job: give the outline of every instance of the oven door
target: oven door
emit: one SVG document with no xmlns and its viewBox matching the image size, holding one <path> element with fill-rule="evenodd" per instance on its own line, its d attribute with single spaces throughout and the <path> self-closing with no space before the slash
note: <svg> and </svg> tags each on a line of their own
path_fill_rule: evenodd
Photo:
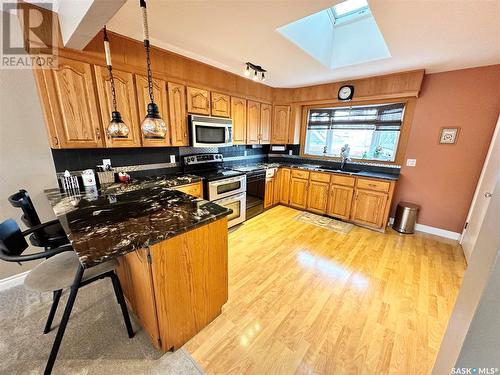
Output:
<svg viewBox="0 0 500 375">
<path fill-rule="evenodd" d="M 225 178 L 220 180 L 212 181 L 208 183 L 208 197 L 210 201 L 216 200 L 244 192 L 246 192 L 246 175 L 236 176 L 237 177 Z"/>
<path fill-rule="evenodd" d="M 193 120 L 191 123 L 192 141 L 192 147 L 217 147 L 232 146 L 232 124 L 219 124 Z"/>
<path fill-rule="evenodd" d="M 229 228 L 245 221 L 246 217 L 246 193 L 243 193 L 235 195 L 229 197 L 214 201 L 213 203 L 223 206 L 232 210 L 233 211 L 228 217 L 228 226 Z"/>
</svg>

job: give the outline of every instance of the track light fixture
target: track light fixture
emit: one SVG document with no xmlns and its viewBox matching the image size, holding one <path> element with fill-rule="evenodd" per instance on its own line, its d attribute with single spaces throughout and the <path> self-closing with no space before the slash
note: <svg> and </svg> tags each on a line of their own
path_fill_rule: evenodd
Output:
<svg viewBox="0 0 500 375">
<path fill-rule="evenodd" d="M 246 62 L 246 66 L 244 71 L 244 75 L 249 78 L 253 79 L 255 81 L 264 81 L 265 79 L 265 74 L 263 73 L 268 72 L 260 66 L 254 64 L 249 62 Z M 253 70 L 253 76 L 251 73 Z"/>
</svg>

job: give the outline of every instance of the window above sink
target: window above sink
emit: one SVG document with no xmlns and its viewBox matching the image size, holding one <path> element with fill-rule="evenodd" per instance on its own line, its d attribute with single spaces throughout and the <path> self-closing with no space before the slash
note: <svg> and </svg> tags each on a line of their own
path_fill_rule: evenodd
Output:
<svg viewBox="0 0 500 375">
<path fill-rule="evenodd" d="M 358 160 L 369 161 L 395 162 L 401 135 L 402 126 L 404 118 L 406 103 L 402 102 L 364 105 L 317 107 L 310 107 L 307 111 L 304 148 L 304 156 L 320 156 L 328 158 L 340 158 L 342 148 L 347 144 L 350 150 L 349 158 Z"/>
</svg>

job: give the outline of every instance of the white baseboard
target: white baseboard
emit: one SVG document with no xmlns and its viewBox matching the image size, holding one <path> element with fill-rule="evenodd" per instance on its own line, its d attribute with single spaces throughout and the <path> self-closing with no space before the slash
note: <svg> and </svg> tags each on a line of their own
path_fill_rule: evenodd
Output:
<svg viewBox="0 0 500 375">
<path fill-rule="evenodd" d="M 461 236 L 461 233 L 459 233 L 434 227 L 422 224 L 417 223 L 415 226 L 415 230 L 418 231 L 431 234 L 450 239 L 455 240 L 459 240 Z M 392 225 L 394 221 L 394 217 L 391 217 L 389 221 L 390 225 Z"/>
<path fill-rule="evenodd" d="M 29 271 L 26 271 L 19 274 L 8 277 L 0 280 L 0 291 L 2 291 L 18 285 L 22 285 L 26 276 L 27 275 Z"/>
</svg>

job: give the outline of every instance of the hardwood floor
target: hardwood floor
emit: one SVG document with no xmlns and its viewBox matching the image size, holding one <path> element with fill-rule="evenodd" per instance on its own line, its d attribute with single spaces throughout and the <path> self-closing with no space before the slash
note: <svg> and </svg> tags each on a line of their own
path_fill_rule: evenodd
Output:
<svg viewBox="0 0 500 375">
<path fill-rule="evenodd" d="M 375 374 L 422 375 L 430 373 L 459 288 L 465 267 L 465 262 L 461 248 L 455 242 L 424 234 L 400 235 L 390 229 L 384 234 L 357 227 L 346 235 L 296 221 L 295 216 L 301 212 L 281 205 L 250 220 L 229 235 L 229 299 L 220 316 L 184 346 L 209 374 Z"/>
</svg>

